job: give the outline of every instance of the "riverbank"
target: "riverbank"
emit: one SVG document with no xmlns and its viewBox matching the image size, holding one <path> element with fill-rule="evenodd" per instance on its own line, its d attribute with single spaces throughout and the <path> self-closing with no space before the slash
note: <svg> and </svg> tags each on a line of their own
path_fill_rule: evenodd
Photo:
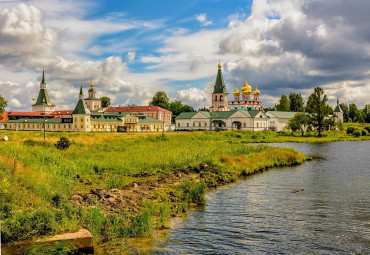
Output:
<svg viewBox="0 0 370 255">
<path fill-rule="evenodd" d="M 170 133 L 165 135 L 153 134 L 66 133 L 62 134 L 48 133 L 46 143 L 42 139 L 42 133 L 24 132 L 8 132 L 9 142 L 1 142 L 0 178 L 2 233 L 2 240 L 9 243 L 60 233 L 76 231 L 85 226 L 93 235 L 96 243 L 120 243 L 125 249 L 124 239 L 149 235 L 154 228 L 162 228 L 166 226 L 166 217 L 184 213 L 194 204 L 204 204 L 204 192 L 209 188 L 235 181 L 239 176 L 246 175 L 271 167 L 298 164 L 305 160 L 304 155 L 288 148 L 274 148 L 263 145 L 255 146 L 243 144 L 249 142 L 271 142 L 275 139 L 286 140 L 300 137 L 288 137 L 286 133 L 264 132 L 212 132 Z M 65 151 L 59 151 L 53 145 L 61 135 L 68 137 L 72 141 L 72 146 Z M 342 137 L 326 136 L 327 139 L 353 139 L 342 134 Z M 315 139 L 307 136 L 307 142 Z"/>
</svg>

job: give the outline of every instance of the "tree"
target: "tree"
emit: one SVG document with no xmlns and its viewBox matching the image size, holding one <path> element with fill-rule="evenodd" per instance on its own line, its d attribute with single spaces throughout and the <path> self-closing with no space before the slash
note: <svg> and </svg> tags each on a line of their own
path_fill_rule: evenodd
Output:
<svg viewBox="0 0 370 255">
<path fill-rule="evenodd" d="M 5 111 L 6 106 L 7 108 L 7 101 L 3 98 L 1 94 L 0 95 L 0 113 L 6 112 Z"/>
<path fill-rule="evenodd" d="M 329 108 L 327 104 L 327 100 L 328 100 L 327 96 L 324 94 L 324 90 L 320 87 L 316 87 L 313 92 L 309 97 L 307 102 L 306 111 L 310 113 L 310 120 L 313 126 L 317 128 L 320 137 L 323 129 L 324 119 L 328 116 L 329 112 Z"/>
<path fill-rule="evenodd" d="M 359 111 L 356 105 L 357 104 L 351 103 L 353 104 L 349 104 L 349 118 L 351 118 L 353 122 L 357 122 L 359 117 Z"/>
<path fill-rule="evenodd" d="M 304 101 L 301 94 L 292 93 L 289 95 L 290 111 L 299 112 L 303 112 L 304 110 Z"/>
<path fill-rule="evenodd" d="M 156 92 L 152 99 L 152 100 L 149 104 L 149 105 L 154 106 L 158 106 L 163 108 L 169 110 L 170 105 L 168 96 L 167 95 L 164 91 L 160 91 Z"/>
<path fill-rule="evenodd" d="M 208 111 L 209 113 L 209 108 L 205 107 L 201 107 L 203 108 L 199 108 L 198 111 Z"/>
<path fill-rule="evenodd" d="M 307 126 L 308 126 L 310 119 L 309 121 L 309 116 L 305 113 L 304 113 L 298 112 L 300 113 L 296 113 L 293 118 L 290 119 L 288 123 L 288 127 L 293 133 L 299 130 L 301 131 L 302 135 L 303 136 Z"/>
<path fill-rule="evenodd" d="M 266 112 L 269 111 L 276 111 L 276 108 L 274 107 L 268 107 L 264 108 L 265 113 Z"/>
<path fill-rule="evenodd" d="M 102 106 L 102 108 L 106 108 L 110 106 L 111 104 L 111 99 L 109 98 L 110 97 L 104 96 L 100 98 Z"/>
<path fill-rule="evenodd" d="M 172 122 L 174 122 L 176 117 L 181 113 L 184 112 L 192 112 L 196 111 L 191 106 L 187 105 L 183 105 L 181 101 L 180 100 L 176 100 L 172 102 L 171 101 L 169 108 L 169 109 L 172 113 Z"/>
<path fill-rule="evenodd" d="M 343 103 L 339 104 L 340 107 L 343 112 L 343 120 L 345 123 L 349 122 L 349 108 L 347 104 L 346 103 Z"/>
<path fill-rule="evenodd" d="M 278 105 L 277 106 L 277 111 L 289 111 L 290 109 L 290 104 L 288 99 L 286 95 L 283 94 L 281 97 L 281 98 Z"/>
<path fill-rule="evenodd" d="M 368 123 L 370 123 L 370 104 L 368 104 L 364 107 L 363 111 L 366 116 L 365 121 Z"/>
</svg>

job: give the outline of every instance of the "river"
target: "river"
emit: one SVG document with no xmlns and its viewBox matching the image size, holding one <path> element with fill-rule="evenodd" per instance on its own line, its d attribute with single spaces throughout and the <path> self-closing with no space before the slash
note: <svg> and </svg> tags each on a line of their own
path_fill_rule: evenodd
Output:
<svg viewBox="0 0 370 255">
<path fill-rule="evenodd" d="M 370 254 L 370 141 L 362 142 L 338 142 L 314 144 L 304 143 L 270 144 L 274 146 L 290 146 L 307 155 L 319 156 L 324 159 L 311 161 L 298 166 L 272 169 L 266 172 L 248 177 L 237 182 L 207 193 L 207 201 L 205 206 L 190 211 L 186 217 L 177 217 L 169 221 L 170 229 L 163 235 L 157 235 L 150 247 L 131 247 L 128 254 L 290 254 Z"/>
</svg>

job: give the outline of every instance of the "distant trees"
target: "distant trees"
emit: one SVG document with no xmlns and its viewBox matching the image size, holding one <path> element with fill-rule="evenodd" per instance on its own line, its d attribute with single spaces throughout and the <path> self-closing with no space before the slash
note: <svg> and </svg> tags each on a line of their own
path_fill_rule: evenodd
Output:
<svg viewBox="0 0 370 255">
<path fill-rule="evenodd" d="M 101 102 L 101 104 L 102 108 L 106 108 L 110 106 L 111 104 L 111 99 L 109 97 L 105 96 L 104 96 L 100 98 Z"/>
<path fill-rule="evenodd" d="M 0 113 L 6 112 L 5 111 L 6 106 L 7 108 L 7 102 L 1 94 L 0 95 Z"/>
<path fill-rule="evenodd" d="M 164 91 L 159 91 L 154 94 L 154 95 L 151 102 L 150 101 L 150 105 L 154 106 L 158 106 L 168 110 L 172 112 L 172 122 L 174 122 L 175 118 L 182 112 L 195 112 L 194 108 L 186 104 L 182 104 L 181 100 L 176 100 L 170 103 L 169 97 L 167 95 Z"/>
<path fill-rule="evenodd" d="M 163 91 L 157 91 L 154 95 L 151 102 L 150 101 L 149 105 L 154 106 L 158 106 L 163 108 L 169 110 L 170 105 L 169 98 L 165 92 Z"/>
<path fill-rule="evenodd" d="M 201 107 L 203 108 L 199 108 L 198 111 L 208 111 L 209 113 L 209 108 L 205 107 Z"/>
<path fill-rule="evenodd" d="M 290 104 L 288 99 L 287 96 L 283 94 L 281 97 L 281 98 L 278 105 L 276 107 L 278 112 L 279 111 L 290 111 Z"/>
<path fill-rule="evenodd" d="M 299 92 L 299 94 L 294 93 L 290 93 L 289 97 L 290 111 L 297 112 L 303 112 L 304 110 L 304 101 L 302 96 Z"/>
<path fill-rule="evenodd" d="M 324 120 L 329 114 L 329 107 L 327 104 L 328 97 L 325 94 L 323 89 L 319 87 L 316 87 L 313 92 L 309 97 L 307 102 L 306 111 L 310 113 L 310 117 L 312 126 L 316 127 L 319 134 L 320 137 L 323 130 L 324 124 Z"/>
<path fill-rule="evenodd" d="M 353 104 L 349 104 L 349 112 L 348 114 L 350 119 L 351 117 L 352 121 L 353 122 L 357 122 L 358 117 L 357 119 L 358 115 L 359 117 L 359 111 L 356 105 L 357 104 L 351 103 Z"/>
<path fill-rule="evenodd" d="M 193 112 L 195 111 L 193 107 L 190 106 L 185 104 L 184 106 L 180 100 L 176 100 L 172 102 L 171 101 L 169 109 L 172 113 L 172 122 L 174 122 L 176 117 L 182 112 Z"/>
<path fill-rule="evenodd" d="M 288 124 L 288 128 L 294 132 L 298 131 L 299 129 L 302 134 L 302 136 L 303 136 L 306 129 L 310 122 L 310 119 L 308 114 L 301 112 L 299 112 L 295 114 L 294 117 L 289 120 Z"/>
</svg>

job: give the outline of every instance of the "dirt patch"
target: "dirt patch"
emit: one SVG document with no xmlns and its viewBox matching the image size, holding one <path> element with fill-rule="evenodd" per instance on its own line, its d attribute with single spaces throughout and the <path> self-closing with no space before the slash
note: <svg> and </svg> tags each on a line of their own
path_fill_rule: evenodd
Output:
<svg viewBox="0 0 370 255">
<path fill-rule="evenodd" d="M 122 189 L 112 189 L 108 190 L 100 189 L 91 189 L 90 192 L 83 194 L 77 194 L 72 196 L 70 200 L 74 205 L 87 207 L 100 204 L 106 212 L 111 213 L 122 211 L 125 211 L 134 214 L 140 211 L 140 208 L 144 200 L 150 199 L 154 199 L 154 195 L 156 192 L 168 190 L 186 180 L 194 180 L 195 175 L 184 169 L 182 170 L 177 170 L 171 173 L 161 175 L 155 178 L 156 179 L 145 180 L 141 182 L 134 182 Z"/>
</svg>

